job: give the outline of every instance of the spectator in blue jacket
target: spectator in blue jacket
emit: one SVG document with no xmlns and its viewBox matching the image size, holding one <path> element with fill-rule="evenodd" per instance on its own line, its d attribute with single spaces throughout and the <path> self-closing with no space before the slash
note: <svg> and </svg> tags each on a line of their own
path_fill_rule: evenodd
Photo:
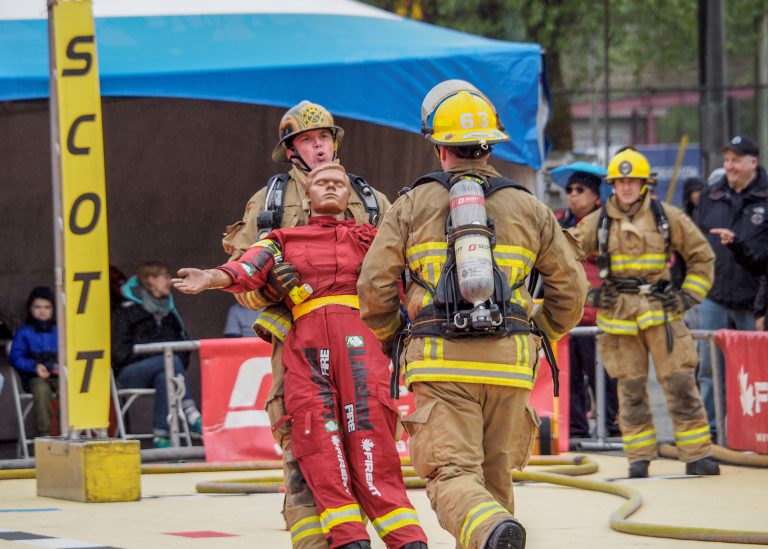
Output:
<svg viewBox="0 0 768 549">
<path fill-rule="evenodd" d="M 131 277 L 121 288 L 124 301 L 112 311 L 112 364 L 119 386 L 127 388 L 152 388 L 156 389 L 153 423 L 154 438 L 153 445 L 158 448 L 170 447 L 168 416 L 169 410 L 163 354 L 150 355 L 134 355 L 133 346 L 137 344 L 188 340 L 181 317 L 175 307 L 171 290 L 170 270 L 165 264 L 152 261 L 140 266 L 136 275 Z M 189 393 L 189 382 L 185 372 L 190 353 L 174 353 L 173 362 L 175 375 L 183 378 L 185 390 L 181 404 L 193 435 L 202 434 L 201 415 Z"/>
<path fill-rule="evenodd" d="M 706 330 L 717 330 L 727 328 L 742 330 L 755 330 L 753 308 L 759 285 L 759 277 L 737 261 L 736 257 L 721 241 L 720 232 L 712 229 L 727 229 L 749 248 L 756 251 L 768 248 L 768 176 L 764 167 L 759 165 L 759 148 L 753 140 L 745 136 L 736 135 L 722 149 L 724 156 L 724 175 L 702 192 L 699 205 L 694 212 L 694 220 L 708 239 L 715 253 L 715 277 L 712 289 L 699 306 L 700 328 Z M 712 367 L 706 341 L 702 341 L 699 348 L 700 366 L 698 374 L 699 385 L 713 434 L 716 430 L 712 372 Z M 725 403 L 725 382 L 722 353 L 719 357 L 722 402 Z"/>
<path fill-rule="evenodd" d="M 53 293 L 49 287 L 37 287 L 32 290 L 27 301 L 28 318 L 25 324 L 19 328 L 13 340 L 9 361 L 19 372 L 24 390 L 32 393 L 37 436 L 47 436 L 51 434 L 51 402 L 58 389 L 59 372 L 58 365 L 58 342 Z"/>
</svg>

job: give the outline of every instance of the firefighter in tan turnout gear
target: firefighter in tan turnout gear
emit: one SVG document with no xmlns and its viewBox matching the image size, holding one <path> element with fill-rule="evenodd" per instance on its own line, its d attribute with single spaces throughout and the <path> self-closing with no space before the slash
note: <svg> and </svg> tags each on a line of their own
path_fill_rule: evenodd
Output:
<svg viewBox="0 0 768 549">
<path fill-rule="evenodd" d="M 427 480 L 427 493 L 440 524 L 465 548 L 524 548 L 526 531 L 514 517 L 511 471 L 528 463 L 538 418 L 527 401 L 539 368 L 540 337 L 532 333 L 530 318 L 535 318 L 543 333 L 553 341 L 569 331 L 581 317 L 587 285 L 582 266 L 576 261 L 552 212 L 523 188 L 501 177 L 487 162 L 493 144 L 509 140 L 490 101 L 469 83 L 453 80 L 437 85 L 426 97 L 422 106 L 423 131 L 434 146 L 443 170 L 421 177 L 390 209 L 364 261 L 358 284 L 361 315 L 388 351 L 403 323 L 396 283 L 407 269 L 406 303 L 410 326 L 401 359 L 405 383 L 415 395 L 416 410 L 403 421 L 410 435 L 411 456 L 416 473 Z M 536 313 L 524 279 L 536 268 L 543 278 L 544 303 Z"/>
<path fill-rule="evenodd" d="M 687 309 L 704 299 L 713 281 L 714 255 L 706 239 L 692 221 L 678 209 L 653 199 L 645 186 L 651 175 L 648 160 L 633 148 L 626 148 L 614 156 L 608 167 L 607 182 L 614 186 L 614 192 L 603 208 L 592 213 L 568 232 L 578 243 L 577 254 L 582 259 L 596 252 L 602 287 L 590 289 L 587 304 L 598 307 L 597 324 L 604 333 L 598 336 L 598 348 L 608 374 L 618 380 L 620 427 L 631 479 L 647 477 L 649 464 L 657 455 L 656 435 L 646 387 L 648 375 L 648 353 L 652 356 L 656 373 L 666 396 L 680 458 L 686 465 L 686 474 L 719 475 L 719 466 L 711 457 L 711 439 L 703 404 L 694 379 L 697 356 L 692 337 L 682 318 Z M 679 252 L 686 264 L 686 276 L 680 289 L 672 287 L 667 266 L 670 254 L 675 251 Z"/>
<path fill-rule="evenodd" d="M 331 113 L 320 105 L 303 100 L 284 114 L 279 125 L 279 140 L 272 153 L 274 162 L 290 162 L 289 172 L 273 176 L 266 185 L 249 199 L 242 220 L 228 227 L 222 243 L 231 260 L 237 259 L 252 245 L 274 229 L 307 225 L 310 211 L 305 191 L 308 173 L 317 166 L 332 162 L 337 163 L 337 150 L 344 134 L 343 128 L 335 125 Z M 299 549 L 324 549 L 329 546 L 323 535 L 320 518 L 312 494 L 303 477 L 291 450 L 290 425 L 287 421 L 283 395 L 283 368 L 282 361 L 283 343 L 294 321 L 286 305 L 278 304 L 298 277 L 290 263 L 281 263 L 274 268 L 269 283 L 262 292 L 256 291 L 236 295 L 236 299 L 245 307 L 255 310 L 267 307 L 259 316 L 253 328 L 259 335 L 272 343 L 272 386 L 267 399 L 267 409 L 276 439 L 283 451 L 285 486 L 284 516 L 290 530 L 293 547 Z M 383 194 L 372 188 L 363 178 L 348 173 L 352 186 L 346 216 L 359 224 L 368 223 L 378 225 L 391 204 Z"/>
</svg>

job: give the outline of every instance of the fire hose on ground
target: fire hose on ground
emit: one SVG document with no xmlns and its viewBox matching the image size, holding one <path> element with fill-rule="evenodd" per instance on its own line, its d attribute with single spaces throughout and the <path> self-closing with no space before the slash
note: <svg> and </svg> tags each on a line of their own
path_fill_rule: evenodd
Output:
<svg viewBox="0 0 768 549">
<path fill-rule="evenodd" d="M 519 482 L 537 482 L 611 494 L 628 500 L 610 515 L 609 526 L 619 532 L 635 535 L 698 541 L 768 545 L 768 532 L 731 530 L 633 522 L 627 519 L 643 506 L 640 492 L 630 487 L 601 480 L 577 478 L 597 472 L 599 466 L 586 456 L 579 455 L 572 457 L 536 456 L 530 460 L 529 466 L 547 466 L 550 471 L 513 471 L 513 480 Z M 279 470 L 282 465 L 280 461 L 263 461 L 259 462 L 217 463 L 142 464 L 142 474 L 170 474 L 175 473 Z M 281 493 L 283 489 L 283 475 L 278 473 L 257 478 L 199 482 L 195 487 L 199 493 L 233 494 L 238 493 Z M 715 446 L 714 457 L 724 463 L 768 468 L 768 456 L 750 455 Z M 425 480 L 416 477 L 409 459 L 401 458 L 406 488 L 424 488 Z M 19 469 L 15 470 L 0 470 L 0 479 L 29 479 L 35 477 L 35 469 Z M 677 449 L 669 444 L 660 446 L 660 455 L 667 457 L 676 457 Z"/>
</svg>

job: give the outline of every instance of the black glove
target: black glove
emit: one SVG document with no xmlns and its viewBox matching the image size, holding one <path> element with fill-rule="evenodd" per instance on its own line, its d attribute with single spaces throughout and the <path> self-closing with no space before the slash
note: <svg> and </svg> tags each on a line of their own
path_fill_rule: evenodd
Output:
<svg viewBox="0 0 768 549">
<path fill-rule="evenodd" d="M 660 297 L 664 309 L 672 313 L 678 314 L 683 313 L 695 305 L 695 302 L 685 291 L 676 289 L 670 285 L 666 287 Z"/>
<path fill-rule="evenodd" d="M 604 285 L 599 288 L 591 288 L 587 295 L 585 305 L 598 308 L 607 309 L 612 308 L 615 304 L 619 293 L 617 287 L 613 285 Z"/>
<path fill-rule="evenodd" d="M 265 297 L 276 303 L 282 301 L 295 286 L 299 285 L 299 275 L 292 263 L 282 262 L 274 266 L 269 272 L 267 282 L 262 291 Z"/>
</svg>

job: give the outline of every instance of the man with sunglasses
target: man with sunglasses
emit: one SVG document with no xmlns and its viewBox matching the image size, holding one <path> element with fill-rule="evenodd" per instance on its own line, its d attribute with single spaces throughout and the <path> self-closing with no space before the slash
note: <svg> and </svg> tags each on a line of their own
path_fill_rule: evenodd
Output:
<svg viewBox="0 0 768 549">
<path fill-rule="evenodd" d="M 569 429 L 571 438 L 590 438 L 590 431 L 587 413 L 591 407 L 589 387 L 595 392 L 595 365 L 596 361 L 595 340 L 593 336 L 569 336 L 569 376 L 570 384 Z M 578 162 L 553 170 L 551 174 L 556 183 L 565 184 L 567 208 L 554 212 L 561 227 L 567 229 L 575 226 L 587 215 L 600 208 L 600 187 L 602 178 L 606 172 L 603 167 L 582 162 Z M 620 436 L 620 432 L 615 422 L 618 403 L 615 380 L 606 376 L 605 392 L 606 400 L 605 415 L 608 436 Z M 599 287 L 601 283 L 594 254 L 581 263 L 591 287 Z M 595 326 L 597 309 L 586 305 L 580 326 Z"/>
</svg>

